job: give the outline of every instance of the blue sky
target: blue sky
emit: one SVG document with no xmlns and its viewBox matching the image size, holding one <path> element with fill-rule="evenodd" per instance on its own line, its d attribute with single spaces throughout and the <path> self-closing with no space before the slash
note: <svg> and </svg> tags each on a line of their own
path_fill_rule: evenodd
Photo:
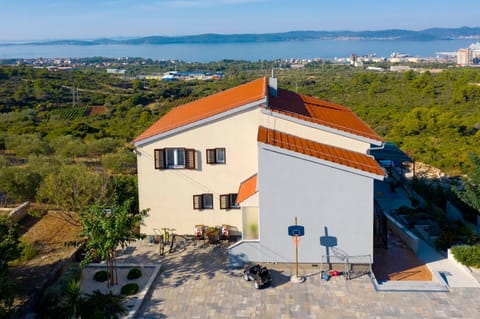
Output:
<svg viewBox="0 0 480 319">
<path fill-rule="evenodd" d="M 298 30 L 375 30 L 395 28 L 418 30 L 434 27 L 480 26 L 480 18 L 478 0 L 421 0 L 379 1 L 364 0 L 360 1 L 338 0 L 329 1 L 313 0 L 130 0 L 0 0 L 0 41 L 13 41 L 47 39 L 85 39 L 107 37 L 123 37 L 157 35 L 183 35 L 207 33 L 262 33 Z"/>
</svg>

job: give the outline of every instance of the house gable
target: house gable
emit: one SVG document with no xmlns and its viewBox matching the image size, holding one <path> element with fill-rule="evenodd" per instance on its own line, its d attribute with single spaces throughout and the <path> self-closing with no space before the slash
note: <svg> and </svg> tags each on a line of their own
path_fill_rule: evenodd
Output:
<svg viewBox="0 0 480 319">
<path fill-rule="evenodd" d="M 177 107 L 173 109 L 162 117 L 134 140 L 134 144 L 144 143 L 147 139 L 149 140 L 161 134 L 190 125 L 197 122 L 211 118 L 216 117 L 226 112 L 231 111 L 243 106 L 256 106 L 266 102 L 266 95 L 267 81 L 265 77 L 212 95 Z"/>
</svg>

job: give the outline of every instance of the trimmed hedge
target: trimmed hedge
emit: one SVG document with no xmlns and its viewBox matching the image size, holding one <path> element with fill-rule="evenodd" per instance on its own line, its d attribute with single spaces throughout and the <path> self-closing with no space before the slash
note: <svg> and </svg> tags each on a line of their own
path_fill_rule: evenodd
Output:
<svg viewBox="0 0 480 319">
<path fill-rule="evenodd" d="M 134 283 L 129 283 L 125 285 L 121 288 L 121 294 L 124 295 L 133 295 L 137 293 L 139 289 L 139 288 L 138 284 Z"/>
<path fill-rule="evenodd" d="M 457 246 L 451 247 L 451 251 L 457 261 L 466 266 L 480 268 L 480 245 L 476 245 L 472 246 L 463 245 L 461 246 Z"/>
<path fill-rule="evenodd" d="M 102 271 L 97 271 L 94 275 L 94 277 L 95 281 L 102 282 L 106 281 L 108 279 L 108 275 L 107 271 L 101 270 Z"/>
<path fill-rule="evenodd" d="M 134 268 L 130 270 L 127 275 L 127 279 L 130 280 L 136 279 L 141 277 L 142 275 L 142 274 L 141 270 L 137 268 Z"/>
</svg>

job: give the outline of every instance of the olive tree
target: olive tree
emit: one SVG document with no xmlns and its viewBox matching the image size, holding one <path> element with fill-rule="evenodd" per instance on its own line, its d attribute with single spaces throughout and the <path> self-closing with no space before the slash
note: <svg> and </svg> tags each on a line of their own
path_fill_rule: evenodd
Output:
<svg viewBox="0 0 480 319">
<path fill-rule="evenodd" d="M 78 212 L 88 207 L 97 201 L 102 200 L 106 193 L 107 183 L 101 175 L 88 168 L 85 164 L 63 164 L 57 172 L 52 173 L 45 177 L 37 193 L 37 198 L 42 201 L 50 203 L 55 205 L 64 212 Z"/>
</svg>

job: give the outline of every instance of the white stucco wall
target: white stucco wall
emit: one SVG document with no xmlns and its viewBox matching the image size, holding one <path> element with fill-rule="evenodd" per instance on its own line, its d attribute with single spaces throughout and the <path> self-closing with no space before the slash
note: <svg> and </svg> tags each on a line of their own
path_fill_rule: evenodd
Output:
<svg viewBox="0 0 480 319">
<path fill-rule="evenodd" d="M 244 206 L 261 207 L 260 214 L 264 211 L 263 204 L 266 208 L 267 216 L 261 215 L 266 224 L 266 234 L 271 238 L 276 238 L 268 220 L 277 208 L 274 204 L 274 198 L 287 199 L 291 197 L 291 188 L 284 186 L 293 183 L 304 186 L 302 180 L 313 174 L 323 180 L 338 181 L 339 185 L 348 184 L 345 188 L 341 186 L 341 191 L 326 187 L 332 194 L 324 193 L 317 195 L 310 186 L 318 187 L 316 178 L 304 187 L 295 187 L 295 203 L 283 200 L 278 203 L 285 218 L 302 205 L 302 212 L 319 220 L 318 210 L 327 209 L 337 206 L 336 197 L 341 202 L 342 210 L 329 224 L 324 224 L 336 232 L 344 217 L 353 220 L 349 215 L 352 208 L 373 214 L 373 197 L 371 202 L 358 205 L 345 199 L 366 199 L 373 190 L 370 179 L 339 171 L 332 175 L 331 168 L 325 176 L 318 163 L 313 170 L 310 162 L 297 160 L 291 165 L 282 157 L 263 158 L 263 166 L 259 168 L 257 137 L 258 127 L 261 125 L 323 143 L 362 152 L 368 148 L 369 144 L 363 141 L 322 131 L 317 128 L 304 126 L 300 123 L 271 116 L 261 108 L 253 107 L 223 118 L 184 130 L 175 134 L 163 136 L 158 140 L 148 143 L 137 143 L 136 147 L 137 159 L 140 209 L 150 208 L 149 216 L 144 219 L 141 229 L 144 234 L 153 234 L 155 228 L 174 228 L 178 234 L 192 234 L 195 225 L 219 226 L 223 224 L 233 225 L 242 231 L 242 214 L 240 209 L 221 210 L 219 200 L 221 194 L 236 193 L 241 182 L 257 172 L 265 178 L 263 190 L 266 196 L 259 204 L 259 198 L 264 197 L 261 191 L 245 201 Z M 197 170 L 173 169 L 158 170 L 154 169 L 154 149 L 168 147 L 192 148 L 196 150 Z M 213 193 L 214 209 L 193 210 L 193 194 Z M 218 164 L 214 165 L 206 163 L 206 148 L 226 148 L 226 164 Z M 282 235 L 286 234 L 286 225 L 293 223 L 293 216 L 289 215 L 287 220 L 281 222 L 289 224 L 282 225 Z M 287 238 L 280 246 L 287 244 L 292 247 L 291 238 Z M 291 174 L 293 166 L 301 175 Z M 325 194 L 327 201 L 316 202 Z M 363 221 L 367 226 L 372 227 L 371 220 Z M 303 259 L 311 259 L 314 257 L 310 254 Z M 318 250 L 318 245 L 310 244 Z M 279 243 L 272 243 L 274 248 Z M 368 254 L 372 251 L 362 250 Z M 368 235 L 361 233 L 362 238 Z"/>
<path fill-rule="evenodd" d="M 236 226 L 241 229 L 242 225 L 240 209 L 220 210 L 219 195 L 230 193 L 237 193 L 240 183 L 258 171 L 257 162 L 257 136 L 259 117 L 259 108 L 254 108 L 206 125 L 164 138 L 154 143 L 138 146 L 136 150 L 137 154 L 139 193 L 140 209 L 150 208 L 149 216 L 144 220 L 141 231 L 146 234 L 153 234 L 153 228 L 175 228 L 178 234 L 192 234 L 196 224 L 202 224 L 210 226 L 218 226 L 225 224 Z M 194 148 L 197 152 L 197 170 L 179 169 L 172 169 L 158 170 L 154 169 L 154 148 L 177 147 Z M 193 195 L 213 192 L 214 209 L 200 210 L 193 210 Z M 226 151 L 226 164 L 206 164 L 206 149 L 224 147 Z"/>
<path fill-rule="evenodd" d="M 313 160 L 307 160 L 290 152 L 288 155 L 271 150 L 278 148 L 265 149 L 260 143 L 259 156 L 259 166 L 258 183 L 260 207 L 260 244 L 256 249 L 260 251 L 261 261 L 295 262 L 295 252 L 292 239 L 287 233 L 288 226 L 294 224 L 294 217 L 298 216 L 298 223 L 305 226 L 305 236 L 301 238 L 299 250 L 299 262 L 316 263 L 321 262 L 322 255 L 326 255 L 326 248 L 320 244 L 321 237 L 327 235 L 334 237 L 338 247 L 351 255 L 368 255 L 373 256 L 373 179 L 344 170 L 325 166 Z"/>
</svg>

